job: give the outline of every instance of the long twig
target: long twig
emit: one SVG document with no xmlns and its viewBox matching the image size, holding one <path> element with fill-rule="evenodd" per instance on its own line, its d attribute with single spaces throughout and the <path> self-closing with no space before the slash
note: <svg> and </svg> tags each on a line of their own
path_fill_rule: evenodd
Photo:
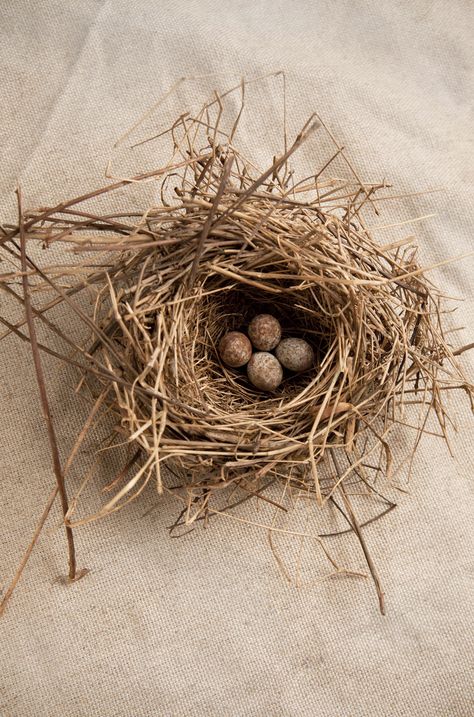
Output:
<svg viewBox="0 0 474 717">
<path fill-rule="evenodd" d="M 51 415 L 38 344 L 31 303 L 27 265 L 26 243 L 23 218 L 21 190 L 18 186 L 17 193 L 21 257 L 22 279 L 25 309 L 30 339 L 31 348 L 44 419 L 46 424 L 52 457 L 54 473 L 57 481 L 57 485 L 60 496 L 63 515 L 65 516 L 68 510 L 68 498 L 61 466 L 56 436 Z M 73 581 L 76 577 L 76 560 L 73 533 L 71 527 L 65 526 L 68 547 L 69 565 L 68 578 Z"/>
<path fill-rule="evenodd" d="M 195 279 L 197 268 L 203 251 L 204 245 L 210 231 L 214 217 L 228 181 L 234 159 L 234 155 L 231 154 L 226 160 L 223 168 L 221 180 L 207 218 L 204 224 L 196 246 L 196 253 L 191 268 L 189 279 L 189 286 L 192 287 Z"/>
<path fill-rule="evenodd" d="M 381 615 L 385 615 L 385 603 L 384 594 L 378 574 L 368 548 L 360 526 L 347 493 L 343 482 L 341 482 L 338 487 L 339 492 L 342 498 L 348 516 L 342 513 L 353 529 L 359 541 L 369 568 L 377 593 Z M 334 451 L 331 451 L 332 459 L 339 475 L 340 471 Z"/>
<path fill-rule="evenodd" d="M 0 602 L 0 617 L 4 614 L 8 603 L 12 596 L 35 546 L 58 493 L 59 488 L 56 486 L 51 492 L 42 514 L 39 520 L 32 538 L 23 556 L 14 576 Z"/>
</svg>

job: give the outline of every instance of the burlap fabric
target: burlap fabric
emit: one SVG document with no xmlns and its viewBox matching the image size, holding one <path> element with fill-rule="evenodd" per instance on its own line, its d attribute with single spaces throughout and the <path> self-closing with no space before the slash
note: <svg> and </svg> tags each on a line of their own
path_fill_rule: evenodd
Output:
<svg viewBox="0 0 474 717">
<path fill-rule="evenodd" d="M 387 518 L 366 530 L 387 594 L 387 617 L 380 617 L 369 581 L 340 579 L 299 591 L 282 581 L 261 531 L 225 519 L 176 541 L 165 530 L 176 515 L 176 505 L 169 500 L 147 513 L 157 501 L 152 494 L 123 513 L 77 531 L 79 562 L 92 572 L 71 588 L 55 581 L 65 566 L 64 540 L 56 507 L 0 628 L 0 714 L 4 717 L 155 717 L 261 717 L 469 717 L 474 714 L 473 673 L 474 652 L 473 581 L 474 566 L 472 456 L 473 423 L 463 396 L 453 396 L 449 404 L 460 431 L 452 439 L 454 459 L 434 437 L 425 439 L 416 462 L 411 492 Z M 472 136 L 470 118 L 472 87 L 472 8 L 468 2 L 396 2 L 224 1 L 80 0 L 70 3 L 15 0 L 0 7 L 1 146 L 0 203 L 3 220 L 13 212 L 13 192 L 19 176 L 27 204 L 47 203 L 100 184 L 113 140 L 179 76 L 223 72 L 229 81 L 282 68 L 288 71 L 289 112 L 296 127 L 316 108 L 322 112 L 367 179 L 388 177 L 401 192 L 444 186 L 447 191 L 387 208 L 393 223 L 410 215 L 437 213 L 430 220 L 404 229 L 419 236 L 424 264 L 472 250 Z M 0 344 L 1 583 L 11 576 L 54 482 L 28 348 L 9 338 Z M 433 277 L 449 295 L 465 297 L 451 324 L 464 327 L 453 339 L 460 344 L 471 342 L 474 327 L 473 258 L 435 270 Z M 78 424 L 59 365 L 45 362 L 58 436 L 67 444 Z M 273 151 L 271 143 L 248 134 L 248 147 L 263 158 Z M 474 376 L 472 357 L 462 359 Z M 360 569 L 364 566 L 362 554 L 354 553 Z"/>
</svg>

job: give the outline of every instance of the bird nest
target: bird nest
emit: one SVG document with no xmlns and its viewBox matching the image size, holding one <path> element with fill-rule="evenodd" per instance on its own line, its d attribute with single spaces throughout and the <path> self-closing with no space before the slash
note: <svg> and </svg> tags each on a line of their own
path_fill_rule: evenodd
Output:
<svg viewBox="0 0 474 717">
<path fill-rule="evenodd" d="M 351 497 L 354 484 L 367 495 L 377 495 L 381 477 L 389 484 L 393 470 L 392 435 L 408 405 L 418 407 L 415 446 L 433 411 L 445 433 L 442 389 L 457 386 L 473 393 L 443 332 L 440 298 L 417 261 L 413 237 L 382 246 L 372 237 L 360 210 L 375 207 L 376 193 L 387 185 L 366 185 L 353 170 L 347 180 L 327 180 L 329 163 L 316 175 L 297 181 L 290 170 L 289 159 L 309 137 L 326 129 L 315 115 L 262 173 L 236 149 L 234 138 L 240 114 L 229 131 L 221 129 L 222 102 L 217 97 L 194 115 L 183 115 L 170 129 L 172 160 L 162 168 L 126 179 L 50 208 L 24 213 L 21 206 L 19 225 L 5 228 L 1 246 L 22 263 L 23 292 L 34 353 L 42 350 L 32 332 L 37 321 L 56 334 L 60 331 L 47 317 L 49 309 L 60 302 L 88 328 L 91 338 L 80 344 L 63 335 L 75 352 L 62 357 L 82 371 L 81 386 L 94 396 L 94 404 L 71 455 L 104 413 L 114 417 L 116 442 L 130 447 L 125 464 L 108 487 L 109 497 L 91 517 L 74 517 L 90 473 L 69 505 L 63 485 L 63 504 L 68 528 L 115 511 L 139 495 L 151 480 L 159 492 L 178 492 L 184 504 L 180 519 L 185 525 L 223 511 L 222 494 L 234 495 L 236 489 L 279 506 L 264 490 L 275 483 L 311 497 L 319 508 L 335 501 L 367 551 Z M 284 336 L 302 337 L 314 348 L 315 366 L 300 374 L 287 374 L 276 391 L 267 394 L 251 386 L 244 369 L 231 369 L 222 362 L 216 347 L 227 330 L 244 330 L 257 313 L 268 313 L 280 319 Z M 123 187 L 158 181 L 160 199 L 141 213 L 80 211 L 80 204 Z M 77 257 L 65 267 L 41 270 L 26 251 L 27 244 L 40 241 L 45 246 L 72 245 Z M 78 298 L 84 290 L 94 292 L 93 310 L 81 308 Z M 39 297 L 45 289 L 56 296 L 34 307 L 30 296 Z M 2 319 L 9 331 L 27 339 L 21 325 Z M 3 275 L 2 287 L 13 293 L 14 274 Z M 378 584 L 372 562 L 366 553 L 371 571 Z M 211 109 L 218 109 L 217 119 L 210 118 Z M 335 155 L 343 156 L 342 148 L 336 144 Z"/>
</svg>

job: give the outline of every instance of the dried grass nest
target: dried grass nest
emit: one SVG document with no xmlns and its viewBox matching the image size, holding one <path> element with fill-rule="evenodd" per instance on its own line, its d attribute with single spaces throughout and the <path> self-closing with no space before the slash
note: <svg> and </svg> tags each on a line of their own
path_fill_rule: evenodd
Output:
<svg viewBox="0 0 474 717">
<path fill-rule="evenodd" d="M 68 529 L 121 508 L 155 480 L 159 494 L 170 490 L 184 501 L 180 521 L 189 524 L 222 511 L 223 490 L 234 497 L 236 489 L 279 506 L 264 490 L 275 483 L 312 498 L 320 508 L 335 500 L 352 530 L 359 537 L 377 586 L 382 610 L 384 598 L 351 501 L 354 490 L 374 496 L 392 476 L 392 429 L 403 422 L 406 405 L 417 408 L 415 448 L 432 412 L 446 433 L 442 390 L 460 386 L 472 397 L 473 385 L 464 377 L 455 352 L 443 335 L 441 298 L 417 262 L 413 237 L 381 246 L 372 236 L 360 211 L 377 207 L 375 193 L 388 186 L 364 184 L 347 160 L 351 175 L 345 181 L 328 178 L 330 163 L 308 178 L 296 181 L 290 169 L 289 158 L 309 136 L 326 128 L 314 115 L 291 144 L 262 173 L 240 154 L 234 142 L 239 117 L 227 133 L 221 128 L 222 100 L 213 98 L 195 115 L 181 116 L 171 129 L 172 160 L 160 169 L 133 177 L 52 207 L 26 213 L 21 208 L 19 225 L 3 228 L 2 250 L 22 264 L 23 272 L 3 274 L 1 287 L 26 305 L 30 331 L 2 319 L 8 330 L 30 340 L 35 354 L 48 349 L 33 336 L 35 323 L 65 339 L 47 312 L 61 302 L 86 326 L 91 335 L 82 345 L 66 337 L 70 349 L 61 357 L 82 370 L 81 384 L 95 402 L 71 453 L 68 469 L 82 441 L 105 412 L 114 417 L 114 440 L 130 447 L 123 470 L 114 478 L 105 504 L 93 516 L 75 518 L 78 499 L 92 474 L 87 476 L 73 500 L 67 501 L 63 466 L 56 469 Z M 243 330 L 259 311 L 279 317 L 285 335 L 304 337 L 315 348 L 316 367 L 301 375 L 288 376 L 272 395 L 253 389 L 242 370 L 229 369 L 221 362 L 216 347 L 225 330 Z M 82 204 L 112 190 L 151 181 L 160 182 L 161 201 L 140 212 L 82 212 Z M 48 246 L 64 243 L 77 254 L 69 264 L 41 270 L 26 251 L 32 241 Z M 93 292 L 92 310 L 85 310 L 78 299 L 84 291 Z M 336 142 L 334 157 L 346 156 Z M 21 274 L 23 294 L 16 289 Z M 47 291 L 47 300 L 37 301 Z"/>
</svg>

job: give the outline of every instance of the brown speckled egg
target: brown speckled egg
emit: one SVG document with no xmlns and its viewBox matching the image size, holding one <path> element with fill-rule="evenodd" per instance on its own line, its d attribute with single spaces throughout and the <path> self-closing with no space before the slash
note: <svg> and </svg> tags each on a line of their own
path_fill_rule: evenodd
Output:
<svg viewBox="0 0 474 717">
<path fill-rule="evenodd" d="M 262 351 L 269 351 L 275 348 L 281 340 L 281 327 L 279 322 L 276 318 L 269 314 L 259 314 L 253 318 L 249 325 L 248 332 L 251 341 L 254 347 Z"/>
<path fill-rule="evenodd" d="M 293 372 L 300 372 L 305 371 L 312 367 L 314 363 L 314 352 L 309 343 L 302 339 L 298 338 L 286 338 L 281 341 L 277 347 L 275 352 L 278 359 L 284 367 Z"/>
<path fill-rule="evenodd" d="M 255 387 L 265 391 L 274 391 L 282 381 L 283 376 L 283 372 L 281 364 L 275 356 L 268 352 L 255 352 L 252 356 L 247 366 L 247 372 L 249 380 Z"/>
<path fill-rule="evenodd" d="M 252 346 L 247 336 L 240 332 L 232 331 L 225 334 L 219 343 L 218 350 L 223 362 L 227 365 L 234 368 L 244 366 L 248 362 L 252 355 Z"/>
</svg>

